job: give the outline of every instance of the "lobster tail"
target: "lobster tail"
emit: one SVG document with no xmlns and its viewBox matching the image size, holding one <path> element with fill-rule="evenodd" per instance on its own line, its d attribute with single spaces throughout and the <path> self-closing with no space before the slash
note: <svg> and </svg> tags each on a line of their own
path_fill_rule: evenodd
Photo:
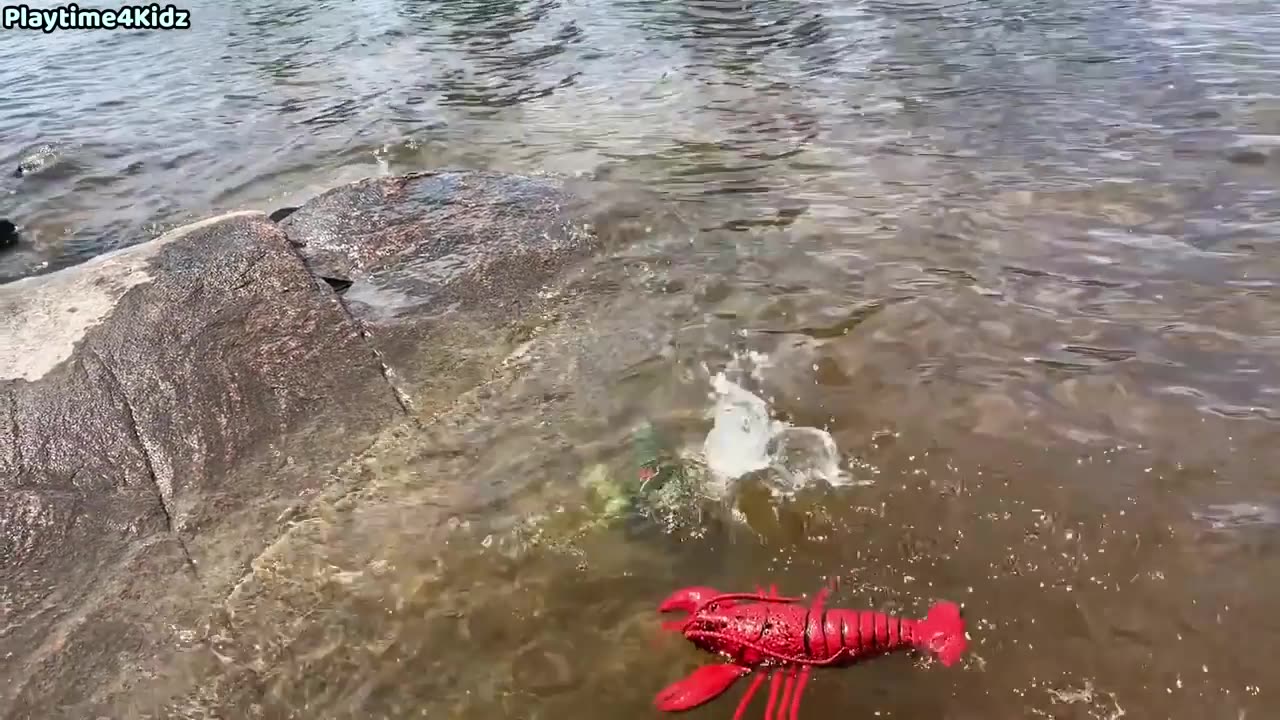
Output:
<svg viewBox="0 0 1280 720">
<path fill-rule="evenodd" d="M 952 602 L 944 601 L 935 604 L 929 611 L 925 618 L 916 625 L 914 642 L 918 648 L 935 654 L 944 666 L 951 666 L 960 659 L 967 647 L 967 634 L 959 606 Z"/>
</svg>

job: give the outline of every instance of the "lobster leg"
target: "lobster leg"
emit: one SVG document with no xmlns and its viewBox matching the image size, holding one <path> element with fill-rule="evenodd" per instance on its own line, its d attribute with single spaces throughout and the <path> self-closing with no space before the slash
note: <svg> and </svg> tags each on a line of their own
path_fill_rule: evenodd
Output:
<svg viewBox="0 0 1280 720">
<path fill-rule="evenodd" d="M 775 672 L 770 672 L 771 677 L 770 692 L 765 713 L 765 720 L 774 720 L 773 717 L 778 698 L 778 694 L 782 677 L 781 673 Z"/>
<path fill-rule="evenodd" d="M 756 676 L 748 687 L 741 699 L 733 716 L 733 720 L 742 720 L 746 710 L 753 696 L 759 689 L 768 675 L 768 673 L 761 673 Z"/>
<path fill-rule="evenodd" d="M 801 696 L 810 677 L 811 667 L 806 665 L 800 671 L 799 677 L 796 688 L 794 692 L 788 720 L 797 720 L 799 707 L 800 706 Z"/>
<path fill-rule="evenodd" d="M 781 698 L 779 706 L 779 710 L 782 714 L 784 720 L 788 709 L 788 700 L 790 699 L 793 688 L 793 683 L 796 672 L 794 668 L 789 667 L 782 671 L 784 675 L 784 679 Z M 776 717 L 774 718 L 768 718 L 765 720 L 780 720 Z"/>
</svg>

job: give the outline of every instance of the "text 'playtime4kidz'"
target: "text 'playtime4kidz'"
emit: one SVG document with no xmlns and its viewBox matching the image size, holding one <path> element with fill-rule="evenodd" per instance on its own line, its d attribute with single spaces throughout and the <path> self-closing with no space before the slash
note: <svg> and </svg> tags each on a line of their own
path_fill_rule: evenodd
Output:
<svg viewBox="0 0 1280 720">
<path fill-rule="evenodd" d="M 34 8 L 24 4 L 0 6 L 0 28 L 7 30 L 30 30 L 51 33 L 58 30 L 160 30 L 191 29 L 190 11 L 175 6 L 154 3 L 145 5 L 128 5 L 112 8 L 80 7 L 74 3 L 50 8 Z"/>
</svg>

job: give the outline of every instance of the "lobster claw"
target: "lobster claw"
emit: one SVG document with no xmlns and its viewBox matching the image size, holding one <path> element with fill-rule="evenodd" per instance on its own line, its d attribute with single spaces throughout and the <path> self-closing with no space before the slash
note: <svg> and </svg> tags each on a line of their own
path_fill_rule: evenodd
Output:
<svg viewBox="0 0 1280 720">
<path fill-rule="evenodd" d="M 718 664 L 700 667 L 684 678 L 673 683 L 662 690 L 655 698 L 654 705 L 658 710 L 670 712 L 687 710 L 712 700 L 724 692 L 738 679 L 752 670 L 748 668 L 731 664 Z"/>
</svg>

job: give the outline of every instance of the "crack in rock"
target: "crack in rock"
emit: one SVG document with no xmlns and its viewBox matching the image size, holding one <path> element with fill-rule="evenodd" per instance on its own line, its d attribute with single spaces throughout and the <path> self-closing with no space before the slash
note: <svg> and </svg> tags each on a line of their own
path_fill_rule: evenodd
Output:
<svg viewBox="0 0 1280 720">
<path fill-rule="evenodd" d="M 363 342 L 367 345 L 379 364 L 382 377 L 390 388 L 399 406 L 405 415 L 412 417 L 413 413 L 411 400 L 408 395 L 398 384 L 395 377 L 395 370 L 386 362 L 383 354 L 374 341 L 372 335 L 364 324 L 356 318 L 343 298 L 335 292 L 334 298 L 344 314 L 357 330 Z"/>
<path fill-rule="evenodd" d="M 171 505 L 172 486 L 170 485 L 168 497 L 157 470 L 155 459 L 147 441 L 143 437 L 135 415 L 133 406 L 117 374 L 95 348 L 87 347 L 87 351 L 103 370 L 118 395 L 125 410 L 125 417 L 129 432 L 141 452 L 151 485 L 155 492 L 158 504 L 164 517 L 167 529 L 177 543 L 183 555 L 188 570 L 195 577 L 199 576 L 196 564 L 178 530 L 174 511 Z"/>
<path fill-rule="evenodd" d="M 328 287 L 333 294 L 333 299 L 341 310 L 344 316 L 356 329 L 361 339 L 371 352 L 379 366 L 381 376 L 391 391 L 394 398 L 403 413 L 410 418 L 414 417 L 412 402 L 408 394 L 399 386 L 394 369 L 386 362 L 385 357 L 374 341 L 367 327 L 354 314 L 341 295 L 346 288 L 337 289 L 333 281 L 345 282 L 348 288 L 352 282 L 322 276 L 315 272 L 292 240 L 285 234 L 284 245 L 318 287 Z"/>
<path fill-rule="evenodd" d="M 11 429 L 13 448 L 14 476 L 17 477 L 21 475 L 24 463 L 23 451 L 21 440 L 19 421 L 18 392 L 17 388 L 11 386 L 9 392 L 11 415 Z"/>
</svg>

